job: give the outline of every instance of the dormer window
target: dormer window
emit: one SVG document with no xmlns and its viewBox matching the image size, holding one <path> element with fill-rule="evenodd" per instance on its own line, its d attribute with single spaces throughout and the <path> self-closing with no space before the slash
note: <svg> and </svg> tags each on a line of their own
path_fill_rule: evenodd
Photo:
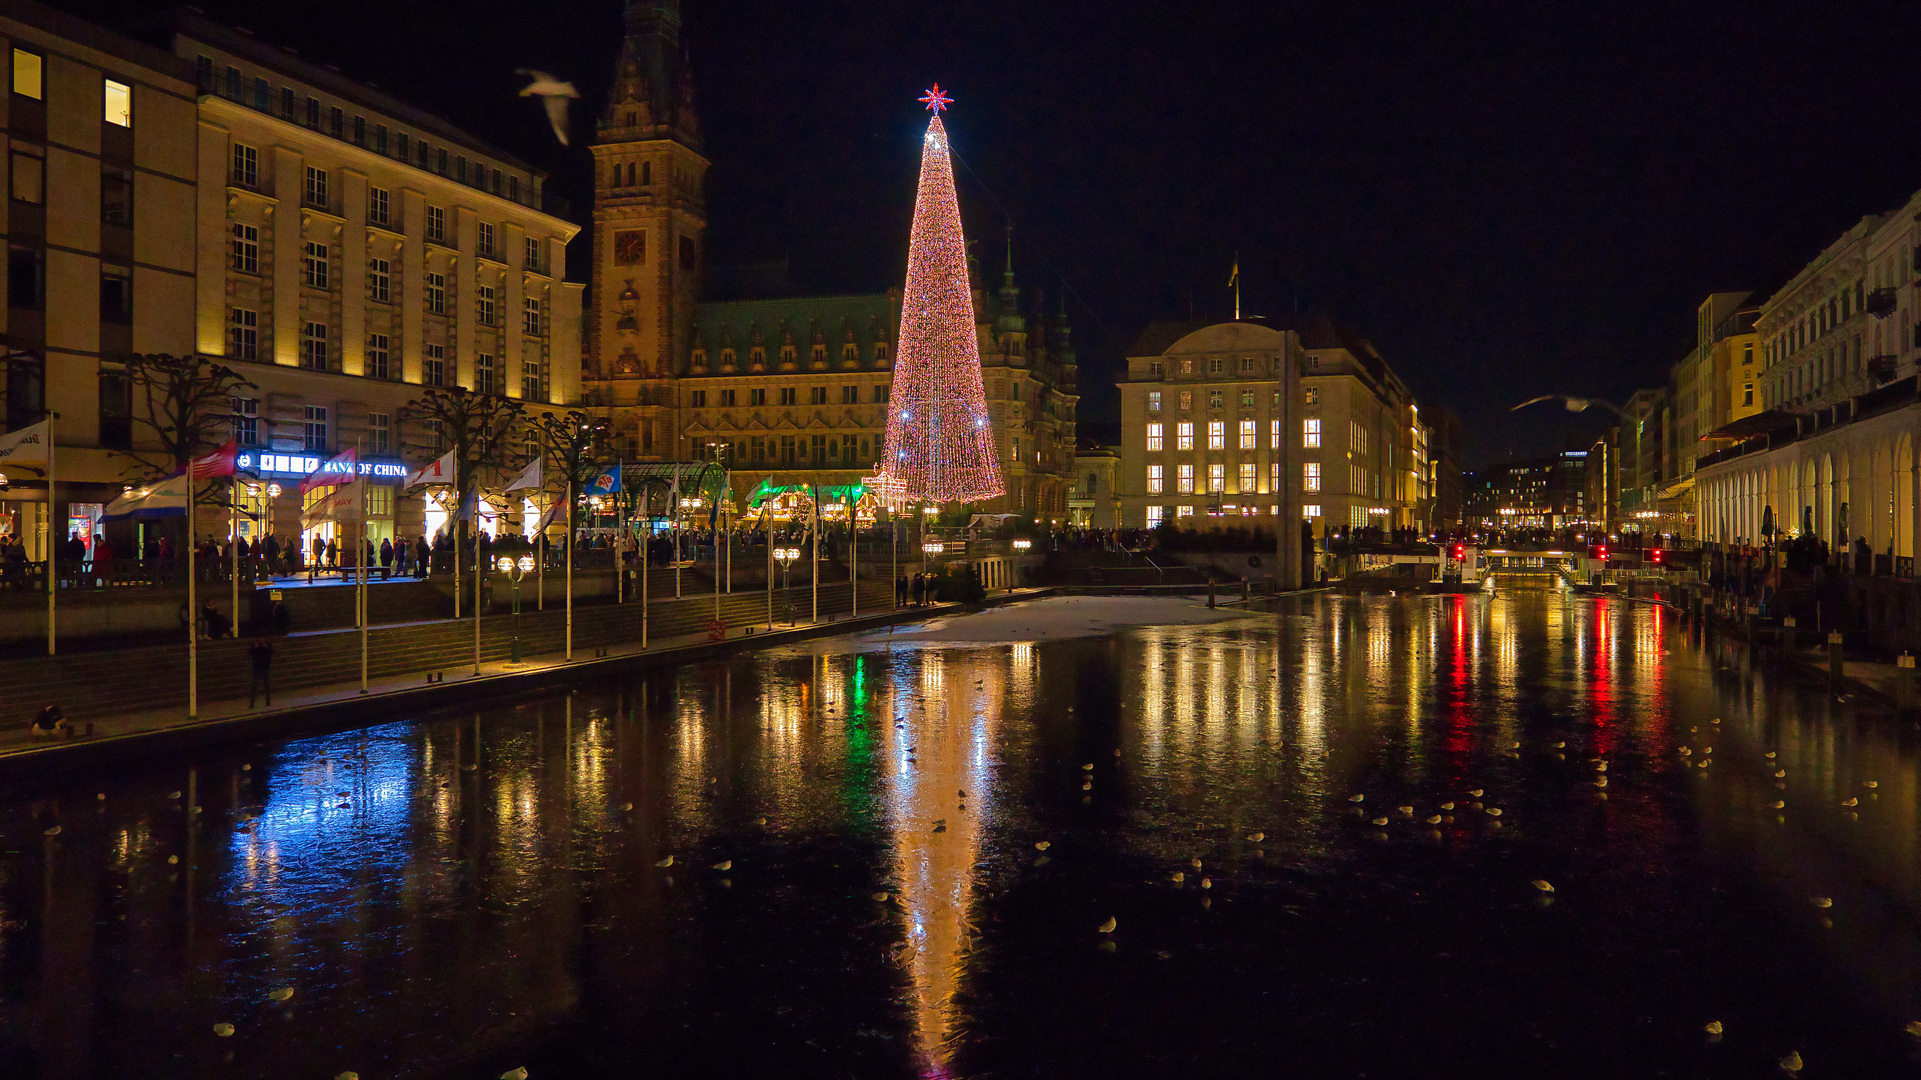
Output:
<svg viewBox="0 0 1921 1080">
<path fill-rule="evenodd" d="M 761 346 L 753 346 L 750 351 L 750 363 L 756 367 L 764 367 L 766 360 L 765 348 Z"/>
<path fill-rule="evenodd" d="M 707 356 L 706 351 L 702 348 L 696 348 L 692 351 L 691 358 L 692 365 L 697 368 L 705 368 L 707 364 Z"/>
<path fill-rule="evenodd" d="M 731 348 L 724 348 L 721 353 L 721 365 L 724 370 L 732 370 L 736 365 L 736 351 Z"/>
<path fill-rule="evenodd" d="M 797 352 L 794 346 L 790 344 L 781 346 L 780 358 L 781 364 L 794 364 L 797 360 Z"/>
<path fill-rule="evenodd" d="M 850 342 L 843 346 L 842 355 L 843 363 L 849 366 L 855 366 L 858 362 L 858 349 L 856 344 Z"/>
<path fill-rule="evenodd" d="M 886 363 L 888 359 L 888 345 L 884 342 L 877 342 L 874 347 L 874 357 L 876 363 Z"/>
<path fill-rule="evenodd" d="M 810 357 L 812 363 L 820 365 L 825 365 L 827 358 L 826 348 L 824 344 L 816 344 L 812 346 Z"/>
<path fill-rule="evenodd" d="M 638 122 L 638 114 L 637 110 L 630 110 L 625 113 L 624 124 L 629 127 L 637 126 Z"/>
</svg>

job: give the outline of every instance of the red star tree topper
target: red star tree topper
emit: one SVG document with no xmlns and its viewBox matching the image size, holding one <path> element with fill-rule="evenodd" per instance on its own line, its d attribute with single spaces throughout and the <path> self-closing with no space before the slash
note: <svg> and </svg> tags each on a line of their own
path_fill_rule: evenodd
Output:
<svg viewBox="0 0 1921 1080">
<path fill-rule="evenodd" d="M 934 113 L 923 140 L 923 157 L 910 239 L 909 259 L 880 486 L 891 496 L 939 503 L 982 501 L 1006 493 L 985 396 L 964 239 L 947 139 L 939 114 L 950 101 L 936 85 L 921 100 Z"/>
</svg>

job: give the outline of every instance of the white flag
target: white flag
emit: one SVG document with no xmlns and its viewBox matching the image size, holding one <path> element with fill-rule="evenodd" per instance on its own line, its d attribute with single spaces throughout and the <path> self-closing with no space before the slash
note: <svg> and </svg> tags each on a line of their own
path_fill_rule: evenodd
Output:
<svg viewBox="0 0 1921 1080">
<path fill-rule="evenodd" d="M 0 436 L 0 465 L 25 465 L 46 466 L 50 445 L 50 421 L 43 421 Z"/>
<path fill-rule="evenodd" d="M 425 484 L 453 484 L 455 471 L 455 451 L 449 450 L 446 454 L 428 465 L 409 475 L 404 486 L 409 489 Z"/>
<path fill-rule="evenodd" d="M 543 485 L 541 458 L 536 455 L 520 473 L 517 477 L 506 486 L 505 491 L 509 493 L 518 490 L 531 488 L 540 489 Z"/>
</svg>

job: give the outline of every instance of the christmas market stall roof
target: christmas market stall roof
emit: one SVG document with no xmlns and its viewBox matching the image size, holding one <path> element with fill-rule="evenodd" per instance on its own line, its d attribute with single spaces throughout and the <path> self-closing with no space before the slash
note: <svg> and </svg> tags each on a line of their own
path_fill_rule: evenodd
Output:
<svg viewBox="0 0 1921 1080">
<path fill-rule="evenodd" d="M 682 495 L 700 495 L 718 499 L 726 481 L 726 471 L 710 462 L 693 461 L 677 462 L 659 462 L 621 463 L 622 491 L 639 491 L 645 485 L 672 487 L 677 471 Z"/>
<path fill-rule="evenodd" d="M 856 503 L 866 495 L 867 489 L 862 485 L 808 485 L 804 484 L 776 485 L 770 479 L 765 481 L 748 496 L 747 504 L 750 508 L 758 506 L 765 501 L 791 493 L 818 499 L 822 504 Z"/>
</svg>

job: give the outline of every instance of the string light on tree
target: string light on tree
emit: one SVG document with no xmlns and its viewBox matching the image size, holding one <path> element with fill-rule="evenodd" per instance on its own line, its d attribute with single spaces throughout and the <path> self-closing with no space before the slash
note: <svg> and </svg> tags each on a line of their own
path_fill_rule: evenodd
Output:
<svg viewBox="0 0 1921 1080">
<path fill-rule="evenodd" d="M 935 84 L 920 100 L 933 113 L 923 141 L 923 157 L 910 239 L 909 261 L 886 437 L 886 459 L 879 476 L 880 485 L 892 498 L 917 498 L 932 502 L 973 502 L 1005 494 L 986 402 L 964 238 L 947 139 L 939 114 L 952 102 Z"/>
</svg>

